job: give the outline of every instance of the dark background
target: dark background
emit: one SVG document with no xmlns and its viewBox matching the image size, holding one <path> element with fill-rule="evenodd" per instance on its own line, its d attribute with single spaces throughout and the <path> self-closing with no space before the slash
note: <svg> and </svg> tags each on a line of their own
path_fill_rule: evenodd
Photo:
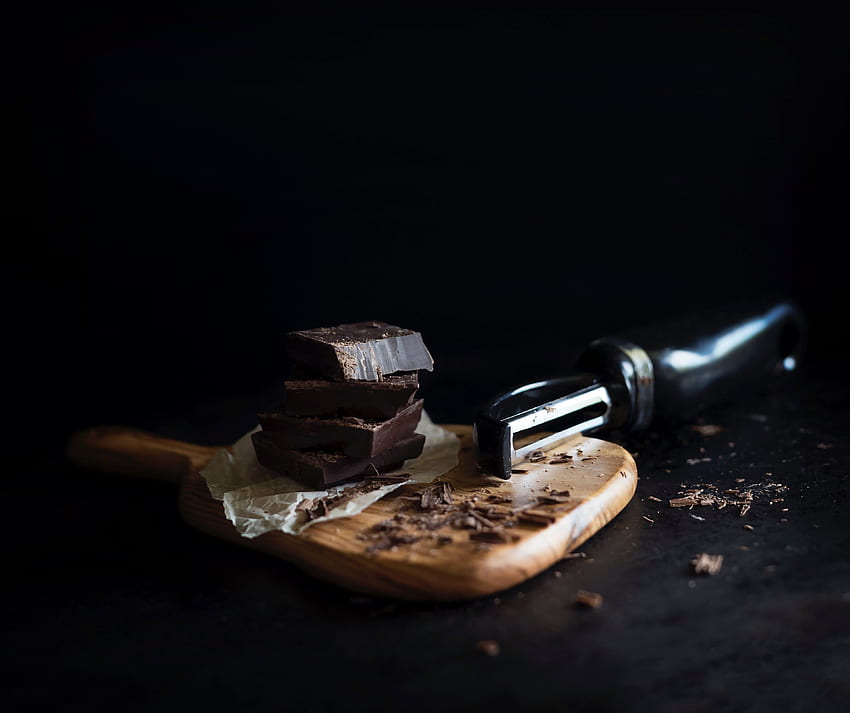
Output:
<svg viewBox="0 0 850 713">
<path fill-rule="evenodd" d="M 24 131 L 8 137 L 25 149 L 27 170 L 8 197 L 27 230 L 10 255 L 10 368 L 11 413 L 23 425 L 13 444 L 29 466 L 7 480 L 7 496 L 25 522 L 9 567 L 21 595 L 9 623 L 13 698 L 23 710 L 225 710 L 275 707 L 281 686 L 297 691 L 297 708 L 323 710 L 467 710 L 844 711 L 848 637 L 848 391 L 844 358 L 848 56 L 845 24 L 837 11 L 751 5 L 707 10 L 657 6 L 604 10 L 540 5 L 406 9 L 238 10 L 188 4 L 52 3 L 31 18 L 13 46 L 11 89 L 22 83 Z M 589 560 L 567 563 L 493 599 L 436 607 L 360 600 L 266 557 L 210 540 L 179 521 L 172 487 L 95 473 L 63 462 L 64 441 L 75 428 L 115 422 L 197 442 L 228 443 L 254 425 L 254 411 L 272 397 L 283 374 L 282 336 L 289 330 L 377 318 L 421 331 L 437 363 L 421 390 L 436 421 L 469 423 L 483 400 L 505 386 L 561 371 L 588 339 L 637 324 L 768 293 L 795 298 L 810 319 L 810 353 L 786 389 L 706 415 L 725 429 L 713 441 L 679 429 L 632 442 L 641 475 L 638 498 L 583 548 Z M 709 479 L 725 487 L 766 474 L 789 485 L 788 514 L 762 504 L 750 513 L 751 532 L 728 510 L 700 522 L 646 499 L 674 497 L 679 484 Z M 700 550 L 726 553 L 723 575 L 691 585 L 686 563 Z M 604 610 L 580 613 L 568 605 L 578 587 L 605 593 Z M 500 640 L 503 654 L 491 660 L 475 652 L 475 640 Z"/>
<path fill-rule="evenodd" d="M 281 336 L 288 330 L 375 318 L 422 331 L 437 363 L 430 408 L 443 420 L 469 422 L 476 403 L 504 385 L 568 366 L 570 352 L 594 336 L 695 308 L 771 292 L 797 299 L 810 315 L 816 347 L 838 344 L 846 294 L 840 238 L 846 235 L 847 59 L 839 14 L 792 9 L 699 10 L 642 9 L 594 11 L 546 7 L 436 10 L 233 10 L 214 6 L 57 3 L 34 20 L 27 108 L 31 111 L 33 194 L 31 258 L 23 267 L 28 356 L 64 425 L 136 417 L 141 411 L 266 388 L 282 374 Z"/>
</svg>

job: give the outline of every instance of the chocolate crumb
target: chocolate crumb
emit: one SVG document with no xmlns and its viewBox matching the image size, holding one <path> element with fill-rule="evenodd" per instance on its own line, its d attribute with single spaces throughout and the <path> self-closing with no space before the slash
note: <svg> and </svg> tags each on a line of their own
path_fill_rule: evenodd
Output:
<svg viewBox="0 0 850 713">
<path fill-rule="evenodd" d="M 701 435 L 706 436 L 711 436 L 716 435 L 724 429 L 720 426 L 715 424 L 696 424 L 691 426 L 692 429 Z"/>
<path fill-rule="evenodd" d="M 596 609 L 602 606 L 603 598 L 601 594 L 584 590 L 579 590 L 576 595 L 575 602 L 579 606 Z"/>
<path fill-rule="evenodd" d="M 500 655 L 500 646 L 498 642 L 494 640 L 482 640 L 477 642 L 476 647 L 480 652 L 488 656 L 494 657 Z"/>
</svg>

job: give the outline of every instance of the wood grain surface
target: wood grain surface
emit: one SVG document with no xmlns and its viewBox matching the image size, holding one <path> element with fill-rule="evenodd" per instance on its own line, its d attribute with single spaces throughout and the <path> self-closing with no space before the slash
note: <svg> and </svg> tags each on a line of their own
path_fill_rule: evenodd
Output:
<svg viewBox="0 0 850 713">
<path fill-rule="evenodd" d="M 376 551 L 371 545 L 383 522 L 417 517 L 422 485 L 403 486 L 355 516 L 316 523 L 297 536 L 273 531 L 252 539 L 241 536 L 225 516 L 221 503 L 210 496 L 204 479 L 197 473 L 218 449 L 176 441 L 121 427 L 101 427 L 76 434 L 69 443 L 68 456 L 73 462 L 86 467 L 135 476 L 150 477 L 179 483 L 179 505 L 182 518 L 191 526 L 214 537 L 284 559 L 318 578 L 362 594 L 416 601 L 456 601 L 490 595 L 519 584 L 557 563 L 613 519 L 632 498 L 637 485 L 637 468 L 629 452 L 614 443 L 579 435 L 549 452 L 540 461 L 523 463 L 509 481 L 485 475 L 477 469 L 471 427 L 464 425 L 444 426 L 460 437 L 459 465 L 440 478 L 451 485 L 453 502 L 462 506 L 492 507 L 500 511 L 541 513 L 541 518 L 510 517 L 501 531 L 510 535 L 509 542 L 487 543 L 475 539 L 475 529 L 447 525 L 434 530 L 418 531 L 416 540 Z"/>
</svg>

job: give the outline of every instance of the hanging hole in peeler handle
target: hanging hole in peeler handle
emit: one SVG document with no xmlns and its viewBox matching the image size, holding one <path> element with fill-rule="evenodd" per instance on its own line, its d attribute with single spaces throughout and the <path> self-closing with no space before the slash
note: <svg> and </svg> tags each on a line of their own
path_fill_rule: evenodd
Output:
<svg viewBox="0 0 850 713">
<path fill-rule="evenodd" d="M 800 322 L 793 318 L 789 318 L 783 325 L 780 331 L 778 342 L 778 370 L 790 372 L 797 368 L 804 344 L 804 331 Z"/>
</svg>

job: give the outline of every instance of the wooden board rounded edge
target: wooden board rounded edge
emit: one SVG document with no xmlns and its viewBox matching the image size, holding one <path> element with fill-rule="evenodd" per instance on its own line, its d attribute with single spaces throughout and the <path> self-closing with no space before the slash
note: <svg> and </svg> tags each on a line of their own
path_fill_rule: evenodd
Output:
<svg viewBox="0 0 850 713">
<path fill-rule="evenodd" d="M 573 454 L 566 462 L 551 464 L 551 457 L 521 466 L 522 472 L 505 481 L 482 474 L 476 467 L 471 427 L 463 425 L 445 426 L 460 437 L 459 464 L 441 478 L 451 483 L 457 497 L 509 497 L 515 507 L 528 507 L 547 492 L 570 490 L 570 503 L 551 510 L 555 520 L 546 526 L 519 523 L 510 530 L 519 536 L 518 541 L 487 546 L 468 540 L 468 533 L 460 532 L 452 543 L 438 546 L 428 541 L 372 553 L 362 538 L 373 527 L 398 513 L 400 508 L 410 504 L 402 497 L 416 492 L 422 486 L 405 486 L 356 516 L 317 523 L 296 536 L 274 531 L 251 539 L 241 536 L 225 515 L 221 504 L 210 496 L 203 478 L 194 472 L 182 480 L 179 499 L 181 515 L 189 525 L 209 535 L 278 557 L 325 581 L 362 594 L 414 601 L 451 601 L 478 598 L 509 589 L 546 570 L 605 526 L 626 506 L 636 492 L 637 468 L 631 455 L 619 445 L 579 435 L 549 452 Z"/>
</svg>

